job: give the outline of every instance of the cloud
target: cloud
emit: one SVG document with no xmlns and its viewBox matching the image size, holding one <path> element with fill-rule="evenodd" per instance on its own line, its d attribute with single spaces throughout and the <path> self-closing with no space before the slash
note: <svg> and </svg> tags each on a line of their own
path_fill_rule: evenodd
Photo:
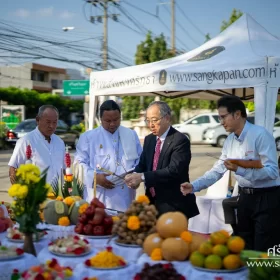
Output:
<svg viewBox="0 0 280 280">
<path fill-rule="evenodd" d="M 62 12 L 61 12 L 59 16 L 60 18 L 65 19 L 69 19 L 74 17 L 75 15 L 75 13 L 72 13 L 66 10 Z"/>
<path fill-rule="evenodd" d="M 54 10 L 52 6 L 51 7 L 45 8 L 44 8 L 37 10 L 36 14 L 42 17 L 51 17 L 53 14 L 53 10 Z"/>
<path fill-rule="evenodd" d="M 22 18 L 26 18 L 30 16 L 31 12 L 29 10 L 23 9 L 19 9 L 17 10 L 16 10 L 14 14 L 15 14 L 15 16 Z"/>
</svg>

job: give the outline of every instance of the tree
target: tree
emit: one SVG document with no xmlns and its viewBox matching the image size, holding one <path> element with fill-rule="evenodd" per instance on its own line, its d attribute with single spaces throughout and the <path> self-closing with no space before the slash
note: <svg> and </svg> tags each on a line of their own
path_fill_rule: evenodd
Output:
<svg viewBox="0 0 280 280">
<path fill-rule="evenodd" d="M 243 15 L 243 14 L 244 13 L 239 10 L 233 9 L 233 10 L 228 21 L 223 20 L 222 25 L 220 29 L 221 32 L 225 30 L 228 27 L 234 22 L 238 19 Z"/>
</svg>

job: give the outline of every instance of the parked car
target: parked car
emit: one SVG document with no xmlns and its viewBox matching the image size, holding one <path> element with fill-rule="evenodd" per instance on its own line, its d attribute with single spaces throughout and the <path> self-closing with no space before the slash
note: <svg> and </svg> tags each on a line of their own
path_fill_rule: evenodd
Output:
<svg viewBox="0 0 280 280">
<path fill-rule="evenodd" d="M 10 130 L 8 130 L 6 136 L 5 140 L 8 144 L 13 145 L 15 145 L 17 140 L 36 128 L 37 124 L 35 119 L 26 119 L 17 125 L 14 129 Z M 78 131 L 70 130 L 69 126 L 62 120 L 58 120 L 58 124 L 55 133 L 57 135 L 64 141 L 65 145 L 68 145 L 72 147 L 76 147 L 76 145 L 79 139 L 79 133 Z"/>
<path fill-rule="evenodd" d="M 203 142 L 206 144 L 210 144 L 215 147 L 223 147 L 224 142 L 230 133 L 225 131 L 224 127 L 220 124 L 214 127 L 208 128 L 203 132 Z M 278 122 L 280 119 L 277 115 L 277 117 L 275 117 L 275 124 L 274 131 L 278 131 L 277 132 L 273 132 L 274 138 L 278 139 L 279 145 L 279 151 L 280 149 L 280 122 Z M 254 123 L 254 115 L 250 115 L 246 118 L 249 122 Z M 277 129 L 276 124 L 278 124 L 279 129 Z M 277 138 L 276 133 L 278 133 L 278 137 Z M 276 144 L 277 146 L 277 141 Z"/>
<path fill-rule="evenodd" d="M 174 124 L 173 127 L 184 134 L 190 139 L 191 143 L 201 143 L 203 140 L 203 132 L 206 128 L 215 126 L 220 123 L 219 122 L 218 115 L 217 113 L 209 113 L 205 114 L 200 114 L 193 117 L 181 124 Z"/>
</svg>

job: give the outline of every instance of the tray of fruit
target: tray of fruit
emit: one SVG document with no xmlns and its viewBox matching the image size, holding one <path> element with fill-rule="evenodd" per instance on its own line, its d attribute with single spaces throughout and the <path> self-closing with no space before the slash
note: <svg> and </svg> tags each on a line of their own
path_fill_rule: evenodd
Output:
<svg viewBox="0 0 280 280">
<path fill-rule="evenodd" d="M 88 238 L 95 239 L 110 238 L 112 233 L 113 221 L 112 217 L 106 213 L 104 204 L 100 202 L 97 198 L 94 198 L 86 209 L 85 212 L 79 215 L 78 222 L 74 229 L 75 233 L 81 236 L 84 236 Z"/>
<path fill-rule="evenodd" d="M 8 261 L 17 259 L 23 257 L 24 253 L 24 252 L 21 248 L 4 246 L 0 246 L 0 261 Z"/>
<path fill-rule="evenodd" d="M 122 257 L 115 254 L 114 253 L 112 247 L 107 247 L 105 251 L 101 251 L 91 258 L 85 261 L 85 266 L 92 269 L 101 270 L 114 270 L 126 268 L 128 264 Z"/>
<path fill-rule="evenodd" d="M 8 241 L 16 243 L 23 243 L 24 241 L 25 236 L 24 233 L 20 232 L 17 228 L 9 228 L 7 231 L 7 236 L 6 236 Z M 35 234 L 33 234 L 33 241 L 36 242 L 37 242 L 44 238 L 44 237 L 47 233 L 44 231 L 40 231 Z"/>
<path fill-rule="evenodd" d="M 243 265 L 242 261 L 240 257 L 240 252 L 245 248 L 245 243 L 243 239 L 238 236 L 234 236 L 230 237 L 225 231 L 219 231 L 211 234 L 209 240 L 205 241 L 199 246 L 198 250 L 193 252 L 190 257 L 190 262 L 195 269 L 203 271 L 212 272 L 217 272 L 234 273 L 246 269 Z"/>
<path fill-rule="evenodd" d="M 71 257 L 84 256 L 89 254 L 90 252 L 91 254 L 91 247 L 89 243 L 86 239 L 81 238 L 78 236 L 67 236 L 69 237 L 59 238 L 49 243 L 48 248 L 51 253 L 58 256 L 61 256 L 66 257 L 64 256 Z"/>
</svg>

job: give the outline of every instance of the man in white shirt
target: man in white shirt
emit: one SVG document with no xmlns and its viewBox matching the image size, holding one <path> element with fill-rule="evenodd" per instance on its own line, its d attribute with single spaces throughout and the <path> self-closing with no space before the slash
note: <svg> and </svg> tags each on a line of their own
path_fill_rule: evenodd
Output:
<svg viewBox="0 0 280 280">
<path fill-rule="evenodd" d="M 47 182 L 51 184 L 54 180 L 60 176 L 61 172 L 65 167 L 64 159 L 65 155 L 65 145 L 61 138 L 54 134 L 57 126 L 59 115 L 57 108 L 51 105 L 42 105 L 39 109 L 36 119 L 37 125 L 36 129 L 28 133 L 17 141 L 17 142 L 10 160 L 8 164 L 9 166 L 9 173 L 11 184 L 15 183 L 16 175 L 16 170 L 21 164 L 25 164 L 27 159 L 26 154 L 26 149 L 29 144 L 31 147 L 32 153 L 31 162 L 40 168 L 41 172 L 48 168 L 47 178 Z"/>
<path fill-rule="evenodd" d="M 235 171 L 235 176 L 239 186 L 239 197 L 237 209 L 237 217 L 238 223 L 237 227 L 238 235 L 244 238 L 247 249 L 266 251 L 276 245 L 280 244 L 280 221 L 278 214 L 280 199 L 280 182 L 276 147 L 274 138 L 265 128 L 249 123 L 246 119 L 247 115 L 245 106 L 239 98 L 234 96 L 224 96 L 218 100 L 217 106 L 220 120 L 226 131 L 232 132 L 225 141 L 220 159 L 211 170 L 207 172 L 201 177 L 191 183 L 182 183 L 181 190 L 184 195 L 192 192 L 196 192 L 208 187 L 220 179 L 227 170 Z M 229 159 L 256 159 L 260 160 L 263 167 L 259 169 L 253 168 L 243 168 L 229 161 Z"/>
<path fill-rule="evenodd" d="M 120 125 L 121 119 L 121 112 L 117 103 L 112 100 L 107 100 L 100 106 L 100 114 L 101 126 L 95 129 L 86 132 L 80 136 L 79 141 L 76 148 L 75 161 L 79 163 L 82 167 L 84 172 L 84 181 L 85 185 L 84 194 L 84 198 L 89 202 L 93 199 L 94 169 L 96 169 L 97 175 L 97 190 L 96 194 L 98 199 L 108 208 L 124 212 L 135 198 L 135 190 L 128 188 L 123 180 L 113 175 L 109 175 L 96 167 L 100 166 L 102 168 L 119 175 L 123 174 L 132 169 L 138 164 L 139 159 L 142 149 L 139 139 L 135 131 Z"/>
</svg>

